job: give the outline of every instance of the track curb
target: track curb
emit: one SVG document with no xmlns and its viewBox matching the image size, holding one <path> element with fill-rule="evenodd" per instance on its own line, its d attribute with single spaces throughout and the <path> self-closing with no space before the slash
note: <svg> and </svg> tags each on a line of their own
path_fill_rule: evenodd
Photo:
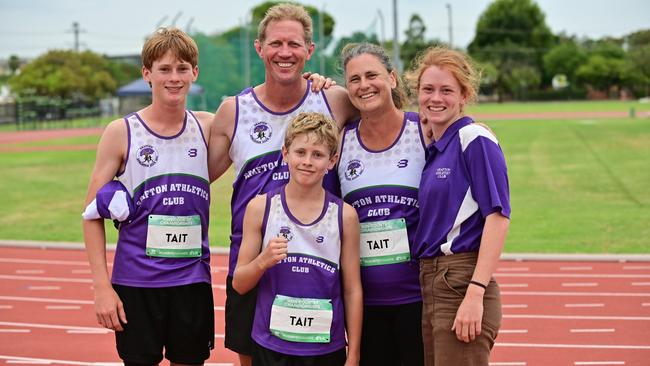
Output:
<svg viewBox="0 0 650 366">
<path fill-rule="evenodd" d="M 583 261 L 606 262 L 650 262 L 650 254 L 598 254 L 576 253 L 503 253 L 500 260 L 511 261 Z M 84 244 L 76 242 L 60 242 L 38 241 L 12 240 L 0 240 L 0 247 L 14 247 L 48 249 L 59 249 L 84 250 Z M 212 254 L 225 255 L 229 254 L 229 248 L 221 247 L 211 247 L 210 249 Z M 107 250 L 115 250 L 115 244 L 107 244 Z"/>
</svg>

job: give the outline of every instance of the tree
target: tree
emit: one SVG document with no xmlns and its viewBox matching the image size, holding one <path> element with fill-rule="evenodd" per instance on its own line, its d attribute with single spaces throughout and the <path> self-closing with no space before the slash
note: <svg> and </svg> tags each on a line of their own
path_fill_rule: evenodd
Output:
<svg viewBox="0 0 650 366">
<path fill-rule="evenodd" d="M 478 60 L 484 62 L 489 62 L 495 65 L 498 71 L 498 75 L 495 85 L 500 97 L 504 94 L 514 94 L 515 90 L 511 89 L 513 83 L 505 82 L 513 77 L 512 71 L 518 68 L 527 67 L 535 69 L 540 76 L 543 70 L 543 63 L 542 56 L 550 48 L 554 41 L 554 37 L 545 22 L 545 15 L 533 0 L 496 0 L 482 13 L 477 24 L 475 37 L 468 47 L 470 54 Z"/>
<path fill-rule="evenodd" d="M 600 54 L 594 54 L 587 60 L 586 64 L 580 66 L 576 71 L 576 76 L 578 81 L 586 84 L 599 91 L 607 92 L 611 86 L 620 85 L 623 79 L 624 62 L 622 59 L 610 58 Z"/>
<path fill-rule="evenodd" d="M 23 68 L 20 74 L 16 75 L 9 79 L 9 84 L 13 91 L 21 95 L 33 95 L 54 97 L 85 101 L 97 101 L 98 99 L 114 92 L 117 84 L 111 75 L 107 60 L 101 56 L 89 51 L 79 53 L 72 51 L 52 50 L 34 60 Z"/>
<path fill-rule="evenodd" d="M 583 65 L 587 60 L 587 55 L 585 50 L 578 43 L 573 40 L 566 40 L 552 48 L 550 51 L 543 56 L 544 71 L 546 76 L 551 78 L 559 74 L 565 75 L 571 86 L 575 85 L 576 81 L 575 73 L 579 66 Z"/>
<path fill-rule="evenodd" d="M 12 54 L 9 58 L 8 62 L 8 66 L 10 70 L 10 75 L 15 75 L 17 71 L 20 67 L 20 60 L 18 56 Z"/>
<path fill-rule="evenodd" d="M 646 96 L 650 95 L 650 29 L 633 33 L 625 37 L 627 41 L 627 53 L 625 57 L 624 78 L 625 85 L 631 88 L 636 94 Z"/>
<path fill-rule="evenodd" d="M 443 43 L 437 40 L 429 41 L 425 40 L 426 27 L 422 18 L 419 15 L 415 14 L 411 16 L 408 29 L 405 31 L 406 39 L 400 49 L 400 57 L 405 67 L 408 67 L 419 53 L 431 46 Z"/>
</svg>

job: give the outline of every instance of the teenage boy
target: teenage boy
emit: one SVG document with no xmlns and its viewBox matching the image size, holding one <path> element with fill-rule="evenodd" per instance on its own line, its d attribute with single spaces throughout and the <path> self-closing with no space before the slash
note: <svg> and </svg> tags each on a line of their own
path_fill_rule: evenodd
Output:
<svg viewBox="0 0 650 366">
<path fill-rule="evenodd" d="M 142 75 L 152 88 L 152 102 L 149 106 L 110 123 L 106 128 L 98 145 L 95 166 L 91 176 L 86 199 L 86 205 L 94 199 L 99 188 L 117 177 L 134 201 L 135 211 L 131 220 L 121 223 L 111 278 L 107 269 L 104 223 L 101 219 L 83 220 L 84 239 L 92 273 L 95 298 L 95 313 L 99 324 L 115 331 L 118 354 L 126 365 L 157 365 L 165 357 L 174 365 L 186 364 L 201 365 L 208 358 L 214 342 L 214 314 L 210 270 L 210 255 L 208 243 L 208 221 L 210 197 L 208 166 L 208 142 L 206 137 L 211 134 L 212 113 L 186 111 L 186 98 L 191 85 L 198 77 L 198 48 L 188 35 L 176 28 L 161 28 L 145 41 L 142 51 Z"/>
</svg>

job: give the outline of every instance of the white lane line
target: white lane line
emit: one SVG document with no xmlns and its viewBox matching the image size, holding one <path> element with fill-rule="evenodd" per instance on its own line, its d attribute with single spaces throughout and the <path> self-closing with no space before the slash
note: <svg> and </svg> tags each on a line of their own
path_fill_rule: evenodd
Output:
<svg viewBox="0 0 650 366">
<path fill-rule="evenodd" d="M 73 274 L 91 274 L 91 270 L 89 269 L 72 269 L 70 272 Z"/>
<path fill-rule="evenodd" d="M 577 303 L 573 304 L 565 304 L 564 306 L 568 308 L 587 308 L 600 307 L 604 307 L 604 304 L 602 303 L 587 303 L 579 304 L 581 303 Z"/>
<path fill-rule="evenodd" d="M 0 329 L 0 333 L 29 333 L 32 331 L 29 329 Z"/>
<path fill-rule="evenodd" d="M 497 268 L 497 271 L 500 272 L 515 272 L 524 271 L 528 271 L 531 269 L 528 267 L 500 267 L 502 268 Z"/>
<path fill-rule="evenodd" d="M 499 332 L 499 334 L 523 334 L 528 333 L 528 330 L 526 329 L 500 329 Z"/>
<path fill-rule="evenodd" d="M 528 304 L 502 304 L 502 308 L 528 308 Z"/>
<path fill-rule="evenodd" d="M 88 362 L 68 360 L 49 359 L 41 358 L 37 358 L 16 356 L 4 355 L 0 355 L 0 359 L 5 359 L 7 363 L 16 363 L 39 364 L 56 364 L 67 365 L 90 366 L 113 366 L 122 365 L 122 363 L 108 362 Z M 215 364 L 221 366 L 232 366 L 232 364 Z"/>
<path fill-rule="evenodd" d="M 105 328 L 94 327 L 74 326 L 63 325 L 49 324 L 31 323 L 9 322 L 0 321 L 0 326 L 9 326 L 29 328 L 53 329 L 68 330 L 80 330 L 95 331 L 104 330 L 109 332 L 113 331 Z"/>
<path fill-rule="evenodd" d="M 213 290 L 215 288 L 221 290 L 226 290 L 226 285 L 221 285 L 213 284 L 212 286 Z"/>
<path fill-rule="evenodd" d="M 17 274 L 42 274 L 46 271 L 39 269 L 19 269 L 14 272 Z"/>
<path fill-rule="evenodd" d="M 604 328 L 600 329 L 570 329 L 571 334 L 572 333 L 608 333 L 615 332 L 615 328 Z"/>
<path fill-rule="evenodd" d="M 81 309 L 81 306 L 75 305 L 47 305 L 45 306 L 46 310 L 77 310 Z"/>
<path fill-rule="evenodd" d="M 511 347 L 534 348 L 564 348 L 587 349 L 622 349 L 645 350 L 650 350 L 650 345 L 623 345 L 581 344 L 550 344 L 528 343 L 500 343 L 496 342 L 494 346 L 505 347 Z"/>
<path fill-rule="evenodd" d="M 620 320 L 643 321 L 650 321 L 650 317 L 624 316 L 589 316 L 567 315 L 551 315 L 529 314 L 504 314 L 502 318 L 525 319 L 545 319 L 568 320 Z"/>
<path fill-rule="evenodd" d="M 66 333 L 71 334 L 106 334 L 111 332 L 107 329 L 88 330 L 76 329 L 71 329 L 66 331 Z"/>
<path fill-rule="evenodd" d="M 211 272 L 213 273 L 224 272 L 228 271 L 228 267 L 226 266 L 211 266 Z"/>
<path fill-rule="evenodd" d="M 501 288 L 525 288 L 529 286 L 527 283 L 515 283 L 511 284 L 505 283 L 506 284 L 500 283 L 499 286 Z"/>
<path fill-rule="evenodd" d="M 24 297 L 4 296 L 0 296 L 0 300 L 11 301 L 19 301 L 34 302 L 57 303 L 77 304 L 86 305 L 92 305 L 95 303 L 90 300 L 66 299 L 45 298 L 35 297 Z"/>
<path fill-rule="evenodd" d="M 27 286 L 28 290 L 38 291 L 49 290 L 61 290 L 61 287 L 59 286 Z"/>
<path fill-rule="evenodd" d="M 643 278 L 647 279 L 650 278 L 650 274 L 601 274 L 579 273 L 501 273 L 495 272 L 492 276 L 499 277 L 513 277 L 536 278 L 593 278 L 606 279 L 629 278 L 627 279 Z"/>
<path fill-rule="evenodd" d="M 214 306 L 214 310 L 217 311 L 225 311 L 225 306 Z"/>
<path fill-rule="evenodd" d="M 646 269 L 650 269 L 650 266 L 646 265 L 627 265 L 622 267 L 625 270 L 637 270 Z"/>
<path fill-rule="evenodd" d="M 8 310 L 13 309 L 13 305 L 0 305 L 0 310 Z"/>
<path fill-rule="evenodd" d="M 225 339 L 225 334 L 219 334 L 215 333 L 215 338 Z"/>
<path fill-rule="evenodd" d="M 561 286 L 564 287 L 594 287 L 598 286 L 598 283 L 593 282 L 590 282 L 586 283 L 561 283 Z"/>
<path fill-rule="evenodd" d="M 576 361 L 575 360 L 574 365 L 607 365 L 625 365 L 625 361 Z"/>
<path fill-rule="evenodd" d="M 13 280 L 37 281 L 65 282 L 82 283 L 92 283 L 92 280 L 88 278 L 72 278 L 50 277 L 23 276 L 4 275 L 0 275 L 0 279 Z"/>
<path fill-rule="evenodd" d="M 527 365 L 527 363 L 522 361 L 523 362 L 489 362 L 489 365 L 492 366 L 523 366 Z"/>
<path fill-rule="evenodd" d="M 561 269 L 559 270 L 572 271 L 592 270 L 593 270 L 593 266 L 563 266 L 559 268 Z"/>
<path fill-rule="evenodd" d="M 644 307 L 650 307 L 650 303 L 642 303 L 641 306 Z"/>
<path fill-rule="evenodd" d="M 650 293 L 639 293 L 635 292 L 631 293 L 621 292 L 574 292 L 552 291 L 502 291 L 500 295 L 525 296 L 592 296 L 615 297 L 650 297 Z"/>
<path fill-rule="evenodd" d="M 41 260 L 35 259 L 13 258 L 0 258 L 0 263 L 11 263 L 32 264 L 36 264 L 59 265 L 63 265 L 84 266 L 89 267 L 89 263 L 86 261 L 77 261 L 55 260 Z"/>
<path fill-rule="evenodd" d="M 49 361 L 35 361 L 17 360 L 7 360 L 6 364 L 24 364 L 28 365 L 32 364 L 41 365 L 48 365 L 53 364 Z"/>
<path fill-rule="evenodd" d="M 650 282 L 632 282 L 631 285 L 634 286 L 650 286 Z"/>
</svg>

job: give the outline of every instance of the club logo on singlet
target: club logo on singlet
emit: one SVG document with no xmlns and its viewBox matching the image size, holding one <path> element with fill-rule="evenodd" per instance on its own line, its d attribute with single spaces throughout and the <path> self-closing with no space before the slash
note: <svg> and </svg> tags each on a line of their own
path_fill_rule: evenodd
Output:
<svg viewBox="0 0 650 366">
<path fill-rule="evenodd" d="M 293 238 L 293 234 L 288 226 L 281 226 L 280 229 L 278 236 L 282 236 L 283 237 L 289 241 Z"/>
<path fill-rule="evenodd" d="M 272 134 L 272 130 L 271 126 L 267 123 L 263 121 L 254 124 L 251 129 L 250 134 L 251 139 L 256 143 L 261 144 L 267 142 L 271 138 Z"/>
<path fill-rule="evenodd" d="M 346 167 L 344 175 L 346 179 L 346 180 L 350 181 L 355 179 L 361 175 L 364 169 L 364 165 L 363 164 L 360 160 L 356 159 L 349 161 Z"/>
<path fill-rule="evenodd" d="M 146 167 L 150 167 L 154 165 L 158 161 L 159 155 L 155 148 L 150 145 L 143 145 L 137 150 L 136 158 L 140 165 Z"/>
</svg>

